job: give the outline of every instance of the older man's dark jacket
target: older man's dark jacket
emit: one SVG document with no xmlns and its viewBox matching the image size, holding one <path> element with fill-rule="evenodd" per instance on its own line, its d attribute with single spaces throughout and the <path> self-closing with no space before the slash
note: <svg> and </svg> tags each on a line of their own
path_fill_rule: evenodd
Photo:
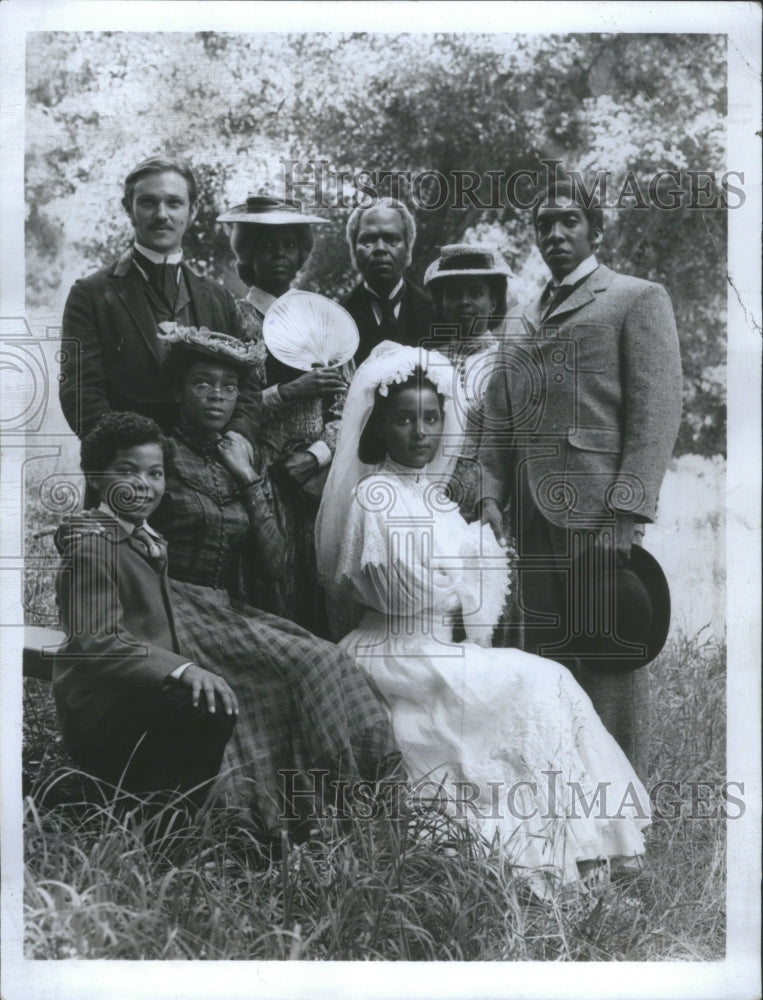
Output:
<svg viewBox="0 0 763 1000">
<path fill-rule="evenodd" d="M 416 346 L 430 337 L 430 327 L 434 319 L 434 309 L 428 293 L 404 278 L 404 290 L 397 319 L 397 336 L 388 337 L 382 332 L 374 314 L 372 303 L 374 298 L 363 283 L 357 285 L 341 303 L 354 319 L 359 331 L 359 348 L 355 355 L 356 364 L 362 363 L 368 356 L 373 348 L 384 339 L 391 339 L 408 346 Z"/>
</svg>

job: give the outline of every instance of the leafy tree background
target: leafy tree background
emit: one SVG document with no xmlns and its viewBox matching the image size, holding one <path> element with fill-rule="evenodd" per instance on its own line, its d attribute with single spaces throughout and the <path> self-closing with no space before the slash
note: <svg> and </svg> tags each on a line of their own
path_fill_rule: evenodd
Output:
<svg viewBox="0 0 763 1000">
<path fill-rule="evenodd" d="M 629 170 L 645 192 L 655 171 L 725 170 L 726 52 L 722 35 L 570 35 L 103 33 L 54 32 L 31 35 L 27 53 L 27 292 L 29 313 L 59 315 L 72 280 L 116 258 L 130 238 L 130 227 L 120 204 L 122 178 L 140 158 L 162 151 L 191 160 L 202 191 L 201 208 L 184 247 L 192 265 L 239 293 L 244 291 L 233 271 L 226 230 L 214 222 L 223 207 L 262 191 L 284 194 L 283 159 L 296 160 L 295 177 L 309 182 L 294 193 L 308 204 L 317 193 L 330 207 L 316 210 L 328 220 L 316 233 L 316 248 L 298 284 L 334 297 L 346 292 L 356 280 L 342 233 L 351 207 L 349 184 L 344 204 L 336 205 L 337 187 L 331 180 L 315 193 L 308 161 L 325 160 L 333 173 L 363 171 L 473 171 L 485 179 L 478 196 L 487 201 L 488 171 L 540 170 L 541 159 L 556 159 L 588 176 L 606 170 L 614 200 Z M 722 454 L 725 450 L 726 219 L 724 211 L 683 206 L 672 211 L 634 208 L 635 198 L 624 198 L 622 207 L 609 211 L 601 259 L 612 266 L 666 284 L 675 306 L 684 363 L 684 418 L 675 453 Z M 418 280 L 440 245 L 464 238 L 500 243 L 517 275 L 511 293 L 521 301 L 541 285 L 546 273 L 534 245 L 529 212 L 513 208 L 504 197 L 501 209 L 416 209 L 419 234 L 411 276 Z"/>
</svg>

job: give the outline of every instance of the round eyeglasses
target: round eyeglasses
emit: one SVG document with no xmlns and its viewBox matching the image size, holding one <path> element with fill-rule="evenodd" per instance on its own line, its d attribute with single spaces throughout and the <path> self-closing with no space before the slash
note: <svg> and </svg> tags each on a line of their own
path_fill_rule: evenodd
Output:
<svg viewBox="0 0 763 1000">
<path fill-rule="evenodd" d="M 196 396 L 202 399 L 206 399 L 213 395 L 219 394 L 224 400 L 234 400 L 239 394 L 239 390 L 238 386 L 231 384 L 224 384 L 204 382 L 199 382 L 191 385 L 192 390 Z"/>
</svg>

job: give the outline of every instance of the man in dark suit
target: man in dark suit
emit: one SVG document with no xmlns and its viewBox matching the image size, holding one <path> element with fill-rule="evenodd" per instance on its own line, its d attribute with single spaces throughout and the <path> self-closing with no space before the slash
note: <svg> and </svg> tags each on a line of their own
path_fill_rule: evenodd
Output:
<svg viewBox="0 0 763 1000">
<path fill-rule="evenodd" d="M 132 410 L 154 419 L 167 431 L 176 420 L 177 406 L 161 372 L 162 351 L 157 340 L 158 325 L 164 321 L 176 321 L 184 325 L 201 326 L 240 337 L 241 329 L 234 298 L 221 286 L 196 275 L 182 260 L 181 242 L 197 211 L 197 189 L 193 173 L 185 163 L 155 156 L 138 164 L 126 177 L 122 204 L 134 228 L 134 244 L 114 263 L 73 284 L 63 314 L 60 398 L 63 413 L 72 430 L 82 438 L 105 413 L 114 410 Z M 252 390 L 241 394 L 231 426 L 233 431 L 251 441 L 255 432 L 259 398 Z"/>
<path fill-rule="evenodd" d="M 632 546 L 655 516 L 658 493 L 671 456 L 680 421 L 682 380 L 678 339 L 670 300 L 662 285 L 616 273 L 598 262 L 595 255 L 603 234 L 603 216 L 600 208 L 584 206 L 570 187 L 561 184 L 542 193 L 534 210 L 536 241 L 553 277 L 542 295 L 510 318 L 504 345 L 485 396 L 486 431 L 480 451 L 483 474 L 481 516 L 501 536 L 501 509 L 510 499 L 519 558 L 525 649 L 568 663 L 590 696 L 599 714 L 642 776 L 646 777 L 648 725 L 648 670 L 602 669 L 586 636 L 606 631 L 617 567 L 627 564 Z M 630 649 L 615 636 L 616 658 L 623 665 Z"/>
<path fill-rule="evenodd" d="M 382 198 L 370 208 L 356 208 L 350 215 L 347 226 L 347 237 L 353 262 L 363 278 L 342 303 L 358 325 L 360 341 L 355 357 L 356 365 L 364 361 L 375 346 L 386 339 L 413 346 L 429 337 L 434 315 L 431 299 L 425 291 L 403 277 L 403 270 L 410 265 L 416 234 L 415 223 L 404 203 L 392 198 Z"/>
</svg>

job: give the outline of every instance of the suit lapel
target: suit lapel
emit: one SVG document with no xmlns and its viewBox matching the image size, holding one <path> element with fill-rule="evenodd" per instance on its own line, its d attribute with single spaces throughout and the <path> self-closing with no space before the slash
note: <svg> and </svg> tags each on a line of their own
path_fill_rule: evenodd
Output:
<svg viewBox="0 0 763 1000">
<path fill-rule="evenodd" d="M 150 565 L 152 565 L 145 546 L 131 534 L 124 532 L 122 539 L 131 549 L 137 553 Z"/>
<path fill-rule="evenodd" d="M 403 283 L 403 288 L 400 301 L 400 310 L 397 318 L 398 324 L 398 332 L 401 337 L 405 336 L 406 332 L 415 321 L 415 304 L 412 300 L 412 296 L 406 280 L 404 278 Z"/>
<path fill-rule="evenodd" d="M 547 315 L 543 320 L 543 325 L 552 324 L 561 316 L 580 308 L 593 300 L 594 294 L 590 287 L 590 281 L 585 281 Z"/>
<path fill-rule="evenodd" d="M 115 516 L 99 510 L 96 514 L 98 522 L 104 527 L 115 544 L 124 544 L 138 554 L 153 570 L 158 571 L 156 564 L 150 557 L 144 544 L 125 529 Z M 157 533 L 159 541 L 164 542 L 163 538 Z"/>
<path fill-rule="evenodd" d="M 133 252 L 129 251 L 121 257 L 111 276 L 113 289 L 123 309 L 131 318 L 147 348 L 159 365 L 162 360 L 156 335 L 157 324 L 146 294 L 145 282 L 131 258 Z"/>
<path fill-rule="evenodd" d="M 356 298 L 361 316 L 361 321 L 370 335 L 377 330 L 379 325 L 377 322 L 372 303 L 372 297 L 363 285 L 358 285 L 356 291 Z M 403 308 L 401 304 L 401 313 Z"/>
<path fill-rule="evenodd" d="M 539 331 L 541 324 L 541 317 L 542 313 L 541 304 L 541 296 L 539 295 L 523 310 L 523 318 L 527 327 L 533 335 Z"/>
<path fill-rule="evenodd" d="M 211 297 L 207 286 L 186 263 L 181 263 L 181 270 L 184 280 L 180 282 L 179 295 L 175 309 L 176 313 L 180 313 L 181 309 L 190 304 L 190 310 L 193 321 L 196 325 L 201 325 L 199 317 L 208 317 L 207 322 L 215 324 L 216 313 L 213 309 L 213 303 L 209 301 Z"/>
<path fill-rule="evenodd" d="M 181 267 L 176 300 L 174 306 L 174 314 L 178 316 L 192 303 L 192 299 L 188 282 L 187 273 L 191 269 Z"/>
<path fill-rule="evenodd" d="M 613 273 L 610 269 L 603 265 L 599 265 L 597 269 L 556 308 L 543 320 L 543 324 L 558 325 L 559 318 L 577 310 L 593 301 L 597 294 L 605 290 L 611 282 Z M 540 307 L 540 297 L 537 302 L 538 308 Z"/>
<path fill-rule="evenodd" d="M 151 557 L 146 547 L 141 540 L 135 538 L 133 534 L 129 534 L 123 531 L 121 538 L 132 550 L 136 552 L 153 571 L 162 577 L 166 576 L 167 571 L 166 566 L 166 557 L 162 565 L 156 558 Z M 160 535 L 156 543 L 164 542 Z"/>
<path fill-rule="evenodd" d="M 139 541 L 135 540 L 132 536 L 122 525 L 116 517 L 101 510 L 96 511 L 96 518 L 106 531 L 109 537 L 115 545 L 124 544 L 138 553 L 148 562 L 145 549 Z"/>
</svg>

